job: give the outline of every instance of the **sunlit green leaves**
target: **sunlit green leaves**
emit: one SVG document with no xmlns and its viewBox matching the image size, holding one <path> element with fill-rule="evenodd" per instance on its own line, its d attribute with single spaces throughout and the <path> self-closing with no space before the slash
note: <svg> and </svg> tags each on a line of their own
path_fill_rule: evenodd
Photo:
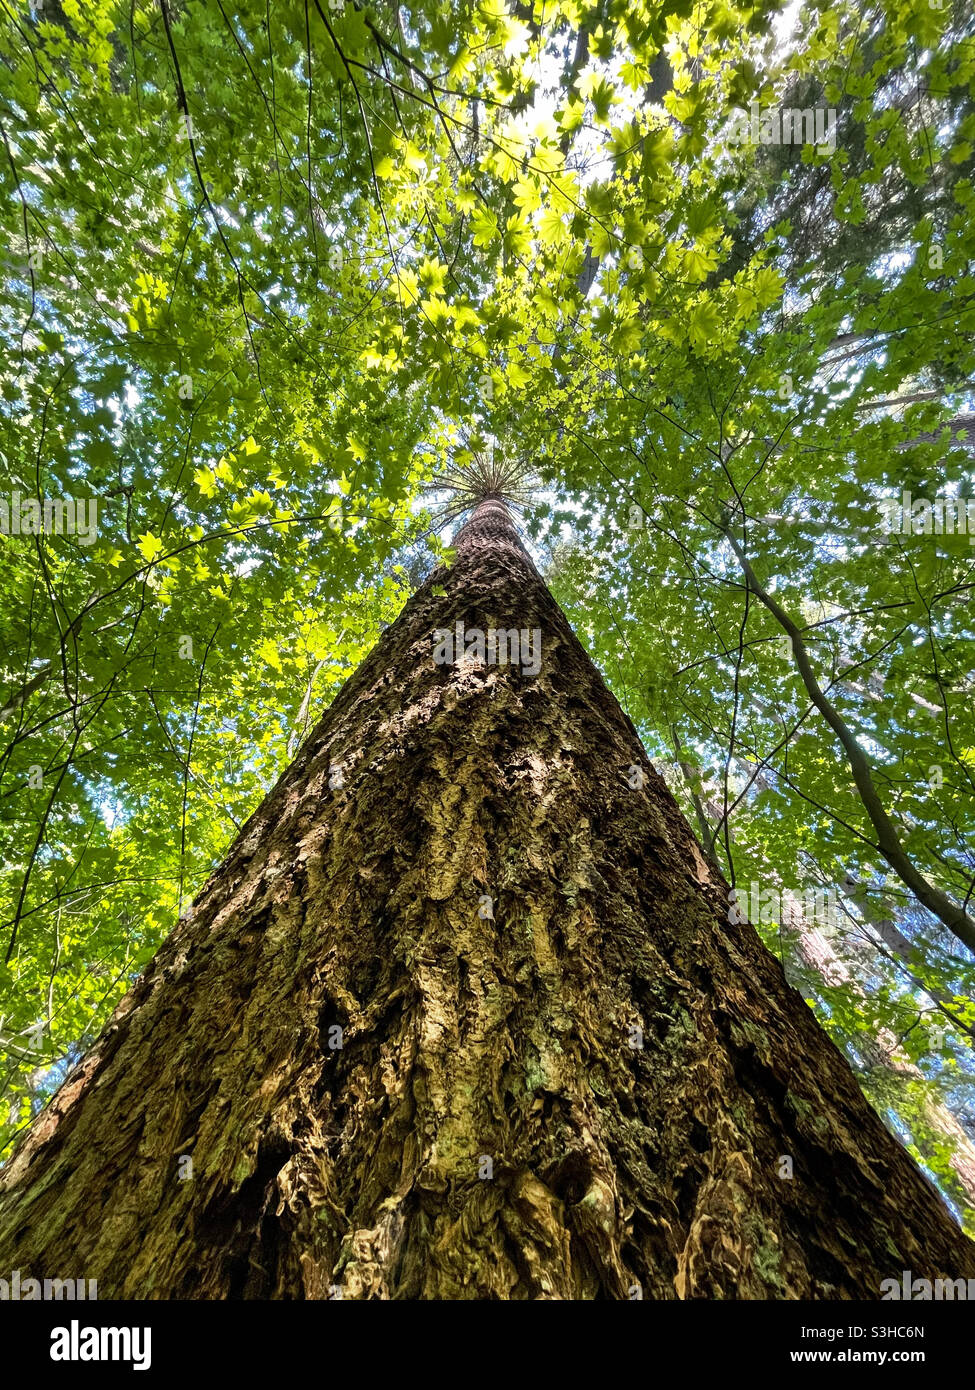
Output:
<svg viewBox="0 0 975 1390">
<path fill-rule="evenodd" d="M 492 436 L 538 465 L 546 487 L 526 529 L 554 546 L 553 581 L 651 747 L 692 771 L 674 786 L 727 872 L 779 876 L 852 867 L 879 891 L 894 890 L 831 732 L 807 714 L 807 693 L 768 613 L 744 604 L 741 577 L 716 523 L 737 500 L 756 569 L 805 626 L 815 667 L 870 754 L 909 851 L 926 875 L 965 896 L 974 738 L 964 641 L 971 552 L 962 536 L 922 547 L 877 539 L 877 498 L 962 485 L 970 453 L 947 445 L 972 379 L 972 45 L 946 9 L 878 12 L 867 45 L 853 7 L 805 8 L 794 40 L 769 43 L 770 5 L 637 3 L 592 13 L 572 1 L 518 12 L 502 1 L 389 10 L 299 3 L 172 6 L 172 52 L 156 4 L 68 3 L 51 19 L 14 0 L 0 28 L 5 256 L 0 436 L 6 492 L 100 499 L 96 544 L 63 535 L 0 538 L 6 750 L 0 773 L 8 848 L 3 870 L 5 942 L 16 937 L 0 1003 L 0 1037 L 18 1039 L 51 1010 L 37 1053 L 10 1042 L 9 1134 L 41 1096 L 30 1077 L 81 1047 L 167 930 L 430 558 L 417 496 L 458 427 Z M 886 1028 L 909 1036 L 908 1060 L 937 1053 L 936 1075 L 872 1093 L 922 1134 L 924 1096 L 970 1086 L 963 1048 L 970 975 L 938 928 L 901 895 L 894 908 L 916 951 L 909 963 L 843 946 L 857 988 L 801 979 L 847 1053 Z M 722 144 L 730 107 L 791 102 L 840 108 L 837 149 Z M 957 1019 L 949 1042 L 932 1045 L 931 998 Z M 927 89 L 914 100 L 907 45 L 924 48 Z M 907 409 L 874 406 L 900 394 L 929 396 Z"/>
</svg>

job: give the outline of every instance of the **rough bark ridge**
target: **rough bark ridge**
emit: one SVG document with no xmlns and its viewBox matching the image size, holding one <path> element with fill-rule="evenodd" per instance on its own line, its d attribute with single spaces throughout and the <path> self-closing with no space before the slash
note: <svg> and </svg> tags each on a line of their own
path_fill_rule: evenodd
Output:
<svg viewBox="0 0 975 1390">
<path fill-rule="evenodd" d="M 729 924 L 727 887 L 713 872 L 635 734 L 531 564 L 501 502 L 484 501 L 461 534 L 456 565 L 429 578 L 352 678 L 86 1057 L 34 1124 L 0 1179 L 0 1269 L 97 1279 L 101 1297 L 327 1297 L 496 1298 L 650 1298 L 877 1297 L 884 1277 L 975 1277 L 975 1248 L 954 1226 L 931 1187 L 867 1105 L 850 1070 L 749 925 Z M 433 631 L 460 621 L 469 629 L 540 628 L 543 664 L 537 678 L 502 664 L 434 664 Z M 478 913 L 483 895 L 493 898 L 493 919 Z"/>
</svg>

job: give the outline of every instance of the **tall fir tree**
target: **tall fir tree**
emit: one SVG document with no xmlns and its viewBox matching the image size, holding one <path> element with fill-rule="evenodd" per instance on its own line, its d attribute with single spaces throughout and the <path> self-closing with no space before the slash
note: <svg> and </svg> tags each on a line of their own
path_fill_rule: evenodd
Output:
<svg viewBox="0 0 975 1390">
<path fill-rule="evenodd" d="M 501 497 L 485 495 L 458 534 L 453 565 L 429 576 L 345 687 L 89 1052 L 34 1123 L 0 1177 L 0 1267 L 97 1279 L 100 1296 L 135 1298 L 676 1298 L 878 1298 L 882 1279 L 975 1277 L 975 1250 L 863 1097 L 848 1066 L 748 923 L 729 920 L 729 890 L 700 848 L 638 738 L 535 569 Z M 486 639 L 504 632 L 508 661 Z"/>
</svg>

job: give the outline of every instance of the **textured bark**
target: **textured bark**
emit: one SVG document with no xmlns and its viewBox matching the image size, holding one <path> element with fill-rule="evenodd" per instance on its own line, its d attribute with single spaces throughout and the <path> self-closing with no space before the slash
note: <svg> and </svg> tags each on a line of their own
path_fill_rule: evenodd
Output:
<svg viewBox="0 0 975 1390">
<path fill-rule="evenodd" d="M 0 1180 L 0 1268 L 97 1279 L 101 1297 L 328 1297 L 497 1298 L 650 1298 L 877 1297 L 884 1277 L 975 1277 L 975 1248 L 954 1226 L 932 1188 L 866 1103 L 848 1067 L 750 926 L 729 924 L 727 887 L 711 868 L 625 717 L 529 561 L 501 503 L 483 502 L 460 536 L 456 564 L 426 581 L 341 693 L 89 1053 L 29 1131 Z M 435 665 L 432 631 L 460 620 L 469 628 L 540 628 L 544 653 L 537 678 L 503 665 Z"/>
</svg>

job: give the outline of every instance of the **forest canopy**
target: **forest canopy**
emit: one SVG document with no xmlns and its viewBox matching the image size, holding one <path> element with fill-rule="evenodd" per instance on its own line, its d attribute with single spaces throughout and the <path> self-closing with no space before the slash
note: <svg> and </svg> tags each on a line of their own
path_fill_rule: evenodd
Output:
<svg viewBox="0 0 975 1390">
<path fill-rule="evenodd" d="M 7 1148 L 89 1044 L 343 683 L 436 561 L 448 557 L 459 477 L 486 469 L 518 502 L 523 532 L 545 577 L 735 895 L 728 910 L 750 917 L 853 1066 L 871 1102 L 924 1166 L 965 1228 L 975 1233 L 975 663 L 972 658 L 975 402 L 975 18 L 963 0 L 754 4 L 715 0 L 384 3 L 198 0 L 0 0 L 0 117 L 4 276 L 0 294 L 0 818 L 3 828 L 0 958 L 0 1151 Z"/>
</svg>

